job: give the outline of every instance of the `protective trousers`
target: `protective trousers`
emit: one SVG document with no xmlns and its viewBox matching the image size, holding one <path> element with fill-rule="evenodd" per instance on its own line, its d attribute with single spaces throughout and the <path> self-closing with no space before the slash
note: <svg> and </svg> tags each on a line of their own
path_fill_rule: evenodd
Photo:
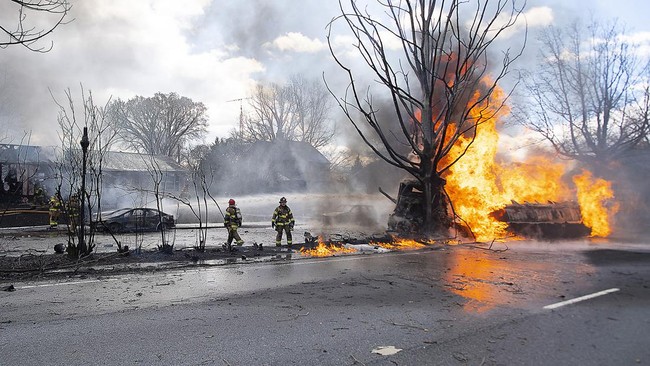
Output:
<svg viewBox="0 0 650 366">
<path fill-rule="evenodd" d="M 292 245 L 292 238 L 291 229 L 289 225 L 276 225 L 276 229 L 277 233 L 276 238 L 276 246 L 280 246 L 283 235 L 283 232 L 286 232 L 287 243 L 288 247 Z"/>
<path fill-rule="evenodd" d="M 58 225 L 59 213 L 60 213 L 58 209 L 54 208 L 50 208 L 49 211 L 49 223 L 51 228 L 56 228 Z"/>
<path fill-rule="evenodd" d="M 236 225 L 231 225 L 229 226 L 228 227 L 228 235 L 227 244 L 229 247 L 234 239 L 236 243 L 239 246 L 243 245 L 244 241 L 243 241 L 238 233 L 238 226 Z"/>
</svg>

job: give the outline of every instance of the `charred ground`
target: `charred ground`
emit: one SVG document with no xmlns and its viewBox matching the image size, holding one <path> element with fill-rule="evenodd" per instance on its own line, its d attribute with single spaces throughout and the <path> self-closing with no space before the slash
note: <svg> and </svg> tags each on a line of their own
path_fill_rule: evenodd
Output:
<svg viewBox="0 0 650 366">
<path fill-rule="evenodd" d="M 264 248 L 260 250 L 248 246 L 237 248 L 231 252 L 215 247 L 207 248 L 203 251 L 191 249 L 176 250 L 170 253 L 164 253 L 158 250 L 142 250 L 138 252 L 131 251 L 124 253 L 96 253 L 80 258 L 72 258 L 66 254 L 48 254 L 28 253 L 17 256 L 0 256 L 0 280 L 12 280 L 35 279 L 108 274 L 151 272 L 190 267 L 212 266 L 216 265 L 257 260 L 285 260 L 293 254 L 285 247 Z M 301 246 L 293 246 L 292 251 L 299 250 Z"/>
<path fill-rule="evenodd" d="M 267 229 L 254 227 L 243 230 L 242 236 L 248 241 L 242 246 L 233 246 L 232 252 L 224 248 L 220 240 L 223 233 L 221 229 L 211 229 L 209 245 L 203 250 L 198 250 L 192 246 L 195 231 L 191 229 L 181 229 L 168 233 L 177 237 L 174 250 L 163 252 L 156 247 L 156 233 L 151 234 L 153 244 L 146 245 L 137 250 L 133 244 L 138 237 L 134 234 L 124 234 L 118 238 L 131 247 L 128 251 L 119 252 L 108 235 L 97 235 L 97 249 L 87 257 L 75 258 L 64 253 L 56 254 L 53 246 L 66 242 L 67 238 L 65 231 L 52 232 L 44 229 L 16 229 L 0 234 L 0 281 L 52 278 L 56 278 L 164 271 L 174 269 L 207 267 L 227 264 L 280 261 L 290 260 L 301 256 L 301 249 L 309 249 L 317 245 L 316 236 L 305 236 L 294 233 L 294 243 L 290 249 L 284 244 L 278 248 L 275 244 L 262 243 L 261 239 L 270 237 Z M 367 243 L 374 240 L 391 239 L 379 233 L 371 234 L 343 229 L 341 234 L 327 236 L 328 244 L 335 245 Z"/>
</svg>

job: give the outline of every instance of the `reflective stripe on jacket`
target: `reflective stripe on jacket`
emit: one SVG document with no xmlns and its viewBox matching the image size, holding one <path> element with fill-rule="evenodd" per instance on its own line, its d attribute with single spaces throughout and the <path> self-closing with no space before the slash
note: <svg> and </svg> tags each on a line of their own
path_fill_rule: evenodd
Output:
<svg viewBox="0 0 650 366">
<path fill-rule="evenodd" d="M 229 206 L 226 210 L 226 212 L 224 218 L 224 223 L 227 225 L 234 225 L 241 226 L 242 220 L 240 209 L 234 206 Z"/>
<path fill-rule="evenodd" d="M 291 210 L 288 206 L 284 206 L 280 205 L 275 210 L 272 217 L 272 223 L 278 226 L 283 226 L 289 224 L 294 224 L 295 222 Z"/>
</svg>

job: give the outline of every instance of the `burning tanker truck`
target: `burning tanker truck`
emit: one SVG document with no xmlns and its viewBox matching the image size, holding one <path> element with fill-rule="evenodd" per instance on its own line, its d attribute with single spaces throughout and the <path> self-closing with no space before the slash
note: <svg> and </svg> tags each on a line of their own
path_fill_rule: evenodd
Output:
<svg viewBox="0 0 650 366">
<path fill-rule="evenodd" d="M 578 203 L 572 202 L 522 203 L 513 201 L 504 207 L 490 213 L 491 218 L 507 224 L 507 233 L 512 236 L 547 239 L 557 239 L 583 237 L 590 235 L 590 229 L 583 222 Z M 395 203 L 395 210 L 389 215 L 388 224 L 388 231 L 393 232 L 400 236 L 411 236 L 420 232 L 424 223 L 425 212 L 424 205 L 424 195 L 418 181 L 413 179 L 405 179 L 400 184 L 397 199 L 392 198 L 382 191 L 385 195 Z M 458 230 L 461 235 L 472 239 L 473 235 L 470 228 L 456 220 L 450 220 L 454 229 Z M 447 210 L 452 211 L 449 204 Z"/>
</svg>

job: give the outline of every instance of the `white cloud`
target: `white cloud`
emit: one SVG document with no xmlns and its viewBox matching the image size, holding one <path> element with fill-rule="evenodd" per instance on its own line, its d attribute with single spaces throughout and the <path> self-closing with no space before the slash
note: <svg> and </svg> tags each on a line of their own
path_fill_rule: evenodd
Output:
<svg viewBox="0 0 650 366">
<path fill-rule="evenodd" d="M 289 32 L 284 35 L 277 38 L 269 43 L 265 44 L 265 47 L 276 49 L 280 51 L 288 51 L 300 53 L 317 53 L 327 48 L 326 44 L 318 39 L 310 39 L 302 34 L 297 32 Z"/>
<path fill-rule="evenodd" d="M 508 38 L 520 33 L 527 29 L 544 27 L 553 24 L 554 18 L 553 8 L 545 6 L 540 7 L 534 7 L 520 14 L 515 23 L 501 34 L 501 38 Z M 502 12 L 498 17 L 493 27 L 493 31 L 504 26 L 510 21 L 510 13 L 506 12 Z"/>
<path fill-rule="evenodd" d="M 553 10 L 549 7 L 543 6 L 545 7 L 534 7 L 524 13 L 523 15 L 529 27 L 543 27 L 551 25 L 554 21 L 554 17 Z"/>
<path fill-rule="evenodd" d="M 64 100 L 63 90 L 70 87 L 75 97 L 79 98 L 79 84 L 92 91 L 96 102 L 103 105 L 110 97 L 128 99 L 136 95 L 151 96 L 157 92 L 175 92 L 207 105 L 210 127 L 206 139 L 209 143 L 214 137 L 226 135 L 239 122 L 239 106 L 225 101 L 243 97 L 249 93 L 255 74 L 264 71 L 264 66 L 254 59 L 242 57 L 232 53 L 236 48 L 231 45 L 218 45 L 214 48 L 195 52 L 191 30 L 198 17 L 202 16 L 211 0 L 196 0 L 179 2 L 175 0 L 117 0 L 109 2 L 98 0 L 84 0 L 73 3 L 74 21 L 59 28 L 51 38 L 54 43 L 54 49 L 46 54 L 27 52 L 19 48 L 0 50 L 7 61 L 0 60 L 0 71 L 10 73 L 13 89 L 0 89 L 0 94 L 13 93 L 12 100 L 20 120 L 21 130 L 33 131 L 33 143 L 54 144 L 58 142 L 54 124 L 58 110 L 50 95 L 48 89 L 60 100 Z"/>
</svg>

